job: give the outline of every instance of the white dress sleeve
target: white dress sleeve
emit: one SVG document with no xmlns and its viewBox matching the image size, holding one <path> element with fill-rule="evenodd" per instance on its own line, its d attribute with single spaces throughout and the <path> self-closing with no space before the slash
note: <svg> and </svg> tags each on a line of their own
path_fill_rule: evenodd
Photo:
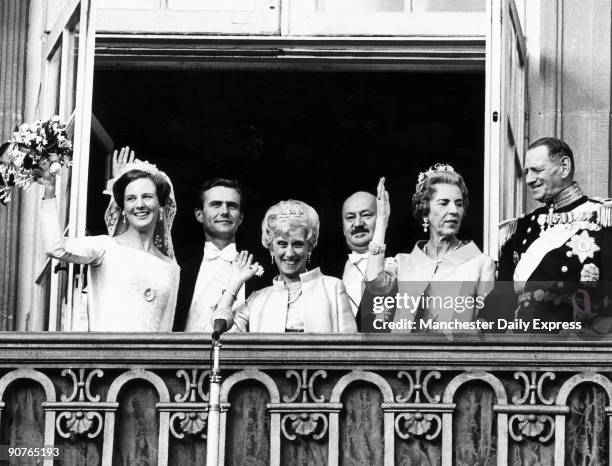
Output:
<svg viewBox="0 0 612 466">
<path fill-rule="evenodd" d="M 170 296 L 166 308 L 163 313 L 160 321 L 159 332 L 172 332 L 174 321 L 176 307 L 180 274 L 180 267 L 175 263 L 175 267 L 172 274 L 172 281 L 170 289 Z"/>
<path fill-rule="evenodd" d="M 95 266 L 100 265 L 102 262 L 107 243 L 111 239 L 107 236 L 92 236 L 77 238 L 64 238 L 60 227 L 55 199 L 46 199 L 42 201 L 40 213 L 41 219 L 43 245 L 45 253 L 49 256 L 62 261 Z"/>
<path fill-rule="evenodd" d="M 250 315 L 249 300 L 247 300 L 234 309 L 234 328 L 239 332 L 249 332 L 249 317 Z"/>
</svg>

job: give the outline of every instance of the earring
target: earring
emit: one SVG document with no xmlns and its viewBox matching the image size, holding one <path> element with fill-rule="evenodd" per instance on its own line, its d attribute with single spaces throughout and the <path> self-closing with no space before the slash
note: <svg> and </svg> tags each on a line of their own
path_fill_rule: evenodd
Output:
<svg viewBox="0 0 612 466">
<path fill-rule="evenodd" d="M 307 256 L 307 265 L 310 265 L 311 257 L 311 252 L 309 252 Z"/>
<path fill-rule="evenodd" d="M 423 225 L 422 223 L 423 229 L 423 231 L 426 232 L 428 231 L 429 223 L 429 219 L 425 217 L 423 220 Z"/>
<path fill-rule="evenodd" d="M 270 252 L 271 262 L 272 266 L 274 263 L 274 256 L 272 252 Z"/>
<path fill-rule="evenodd" d="M 122 220 L 125 224 L 126 221 L 126 218 L 125 211 L 122 211 Z"/>
<path fill-rule="evenodd" d="M 163 208 L 160 207 L 159 210 L 159 220 L 162 221 L 163 221 Z"/>
</svg>

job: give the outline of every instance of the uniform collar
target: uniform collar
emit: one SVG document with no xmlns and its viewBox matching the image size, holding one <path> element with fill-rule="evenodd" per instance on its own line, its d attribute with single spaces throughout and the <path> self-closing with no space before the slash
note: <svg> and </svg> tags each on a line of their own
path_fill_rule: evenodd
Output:
<svg viewBox="0 0 612 466">
<path fill-rule="evenodd" d="M 584 197 L 584 196 L 579 186 L 575 181 L 572 184 L 558 193 L 552 200 L 547 203 L 547 207 L 556 210 L 563 209 L 569 206 Z"/>
</svg>

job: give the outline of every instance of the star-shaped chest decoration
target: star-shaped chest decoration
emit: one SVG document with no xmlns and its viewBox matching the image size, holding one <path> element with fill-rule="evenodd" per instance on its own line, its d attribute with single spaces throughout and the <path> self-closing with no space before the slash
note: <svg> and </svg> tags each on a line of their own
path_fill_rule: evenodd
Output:
<svg viewBox="0 0 612 466">
<path fill-rule="evenodd" d="M 586 259 L 593 258 L 595 253 L 600 250 L 600 247 L 596 244 L 595 239 L 588 234 L 586 230 L 579 234 L 573 235 L 566 244 L 570 249 L 570 254 L 568 256 L 574 255 L 578 257 L 581 263 L 584 263 Z"/>
</svg>

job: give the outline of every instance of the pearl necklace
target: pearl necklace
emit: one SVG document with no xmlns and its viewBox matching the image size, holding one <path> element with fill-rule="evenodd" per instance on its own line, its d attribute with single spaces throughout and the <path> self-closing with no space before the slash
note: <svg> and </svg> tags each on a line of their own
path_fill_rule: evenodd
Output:
<svg viewBox="0 0 612 466">
<path fill-rule="evenodd" d="M 294 282 L 286 283 L 286 286 L 288 290 L 288 304 L 290 304 L 294 303 L 298 299 L 302 292 L 302 284 L 301 280 Z"/>
</svg>

